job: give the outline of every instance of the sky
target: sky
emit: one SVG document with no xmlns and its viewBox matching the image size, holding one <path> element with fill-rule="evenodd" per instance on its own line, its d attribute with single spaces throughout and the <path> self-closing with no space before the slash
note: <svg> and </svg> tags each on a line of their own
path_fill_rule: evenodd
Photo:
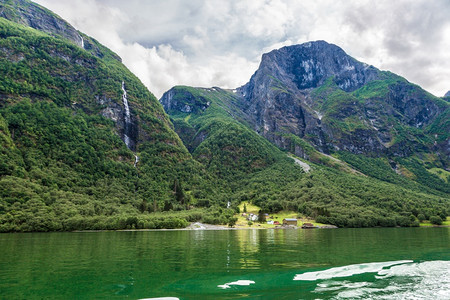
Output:
<svg viewBox="0 0 450 300">
<path fill-rule="evenodd" d="M 186 85 L 198 87 L 211 87 L 234 88 L 244 85 L 258 68 L 262 54 L 284 46 L 318 40 L 323 40 L 338 45 L 354 58 L 383 70 L 392 71 L 419 85 L 436 96 L 443 96 L 450 88 L 450 0 L 301 0 L 110 0 L 34 0 L 38 3 L 58 14 L 79 30 L 93 37 L 119 55 L 127 67 L 158 97 L 175 85 Z"/>
</svg>

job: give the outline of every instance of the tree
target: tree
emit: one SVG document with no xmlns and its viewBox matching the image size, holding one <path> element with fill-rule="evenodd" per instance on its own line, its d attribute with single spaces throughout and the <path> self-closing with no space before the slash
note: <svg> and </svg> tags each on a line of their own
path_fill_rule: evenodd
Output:
<svg viewBox="0 0 450 300">
<path fill-rule="evenodd" d="M 417 215 L 418 220 L 421 222 L 425 220 L 426 218 L 424 214 L 421 213 Z"/>
<path fill-rule="evenodd" d="M 164 204 L 164 208 L 163 210 L 165 211 L 169 211 L 173 209 L 173 205 L 169 200 L 165 200 Z"/>
<path fill-rule="evenodd" d="M 158 211 L 158 207 L 156 199 L 153 201 L 153 212 L 154 212 Z"/>
<path fill-rule="evenodd" d="M 148 208 L 147 201 L 143 199 L 139 206 L 139 208 L 141 212 L 142 213 L 146 211 L 147 211 Z"/>
<path fill-rule="evenodd" d="M 234 226 L 236 223 L 238 219 L 235 217 L 230 217 L 228 220 L 228 226 L 230 227 L 234 227 Z"/>
<path fill-rule="evenodd" d="M 244 202 L 243 211 L 245 213 L 247 213 L 247 208 L 245 203 Z"/>
<path fill-rule="evenodd" d="M 442 225 L 442 221 L 443 222 L 441 217 L 439 216 L 431 216 L 430 219 L 430 223 L 434 224 L 435 225 Z"/>
<path fill-rule="evenodd" d="M 265 223 L 266 220 L 264 219 L 266 219 L 264 211 L 261 209 L 260 211 L 259 209 L 258 218 L 258 222 L 261 223 Z"/>
<path fill-rule="evenodd" d="M 185 204 L 185 196 L 183 191 L 181 187 L 181 185 L 178 179 L 175 179 L 174 184 L 174 192 L 176 201 L 181 204 Z"/>
</svg>

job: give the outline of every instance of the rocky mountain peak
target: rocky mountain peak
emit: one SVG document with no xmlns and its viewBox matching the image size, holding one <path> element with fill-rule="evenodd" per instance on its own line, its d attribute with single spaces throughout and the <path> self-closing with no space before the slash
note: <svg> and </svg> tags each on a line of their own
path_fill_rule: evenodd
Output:
<svg viewBox="0 0 450 300">
<path fill-rule="evenodd" d="M 450 90 L 443 96 L 446 97 L 450 97 Z"/>
<path fill-rule="evenodd" d="M 338 46 L 322 41 L 316 41 L 281 48 L 263 55 L 260 65 L 247 84 L 237 89 L 237 94 L 240 98 L 239 105 L 247 117 L 247 122 L 252 125 L 253 129 L 280 147 L 286 149 L 292 149 L 292 143 L 287 142 L 286 134 L 291 134 L 306 140 L 318 150 L 324 153 L 343 150 L 358 154 L 380 155 L 384 153 L 390 153 L 396 156 L 406 156 L 411 154 L 413 149 L 420 149 L 411 128 L 420 129 L 433 123 L 446 107 L 423 90 L 397 75 L 379 70 L 374 67 L 358 61 L 347 54 Z M 407 132 L 403 141 L 396 136 L 396 131 L 391 129 L 400 126 Z"/>
<path fill-rule="evenodd" d="M 259 68 L 252 77 L 249 83 L 240 89 L 244 95 L 249 95 L 254 87 L 260 86 L 255 82 L 259 82 L 268 76 L 284 83 L 287 87 L 300 90 L 315 88 L 324 83 L 326 79 L 333 77 L 336 84 L 343 90 L 347 92 L 355 90 L 369 82 L 378 78 L 379 72 L 376 68 L 360 62 L 348 55 L 338 46 L 322 41 L 316 41 L 302 44 L 284 47 L 264 54 Z"/>
</svg>

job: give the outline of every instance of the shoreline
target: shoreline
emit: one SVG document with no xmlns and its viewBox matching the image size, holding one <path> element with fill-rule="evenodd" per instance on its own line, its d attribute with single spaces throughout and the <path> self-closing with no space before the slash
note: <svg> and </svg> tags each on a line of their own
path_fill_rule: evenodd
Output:
<svg viewBox="0 0 450 300">
<path fill-rule="evenodd" d="M 177 231 L 175 230 L 184 231 L 192 231 L 207 230 L 205 231 L 214 230 L 280 230 L 278 229 L 286 230 L 291 229 L 289 230 L 308 229 L 338 229 L 338 227 L 331 225 L 321 226 L 314 228 L 304 228 L 297 226 L 277 226 L 272 228 L 262 227 L 247 227 L 239 226 L 229 227 L 225 225 L 215 225 L 197 222 L 195 222 L 184 228 L 168 229 L 128 229 L 112 230 L 115 231 Z M 82 230 L 77 232 L 83 232 Z"/>
<path fill-rule="evenodd" d="M 304 228 L 296 226 L 279 226 L 270 228 L 264 227 L 244 227 L 240 226 L 234 227 L 229 227 L 225 225 L 215 225 L 195 222 L 184 228 L 171 228 L 149 229 L 120 229 L 110 230 L 106 229 L 92 230 L 58 231 L 38 232 L 40 231 L 14 232 L 1 232 L 0 234 L 23 233 L 60 233 L 64 232 L 71 233 L 85 233 L 108 232 L 136 232 L 159 231 L 208 231 L 239 230 L 300 230 L 323 229 L 358 229 L 362 228 L 362 227 L 356 228 L 348 228 L 342 227 L 342 228 L 331 225 L 320 226 L 313 228 Z M 373 228 L 442 228 L 449 228 L 450 225 L 435 225 L 431 226 L 407 227 L 364 227 L 368 229 Z"/>
<path fill-rule="evenodd" d="M 321 226 L 313 228 L 303 228 L 299 226 L 279 226 L 271 228 L 263 227 L 243 227 L 241 226 L 229 227 L 225 225 L 215 225 L 202 223 L 198 222 L 195 222 L 184 228 L 175 228 L 169 229 L 165 228 L 157 229 L 129 229 L 107 230 L 95 230 L 73 231 L 71 232 L 92 232 L 115 231 L 127 232 L 136 231 L 197 231 L 232 230 L 301 230 L 324 229 L 350 229 L 348 228 L 341 228 L 333 225 L 329 225 Z M 436 225 L 434 226 L 425 226 L 413 227 L 416 228 L 433 228 L 450 227 L 449 225 Z M 411 227 L 366 227 L 369 228 L 413 228 Z"/>
</svg>

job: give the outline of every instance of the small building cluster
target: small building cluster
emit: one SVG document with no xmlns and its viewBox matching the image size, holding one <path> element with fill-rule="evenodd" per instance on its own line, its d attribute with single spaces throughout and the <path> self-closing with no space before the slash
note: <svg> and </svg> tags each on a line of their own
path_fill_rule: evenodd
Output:
<svg viewBox="0 0 450 300">
<path fill-rule="evenodd" d="M 242 213 L 242 216 L 246 218 L 248 221 L 252 221 L 253 222 L 258 221 L 258 215 L 252 213 L 246 214 L 248 213 Z"/>
<path fill-rule="evenodd" d="M 273 225 L 280 225 L 279 221 L 276 221 L 270 220 L 266 222 L 268 223 L 266 224 Z"/>
<path fill-rule="evenodd" d="M 283 225 L 296 226 L 298 225 L 298 220 L 294 218 L 285 218 L 287 219 L 283 219 Z"/>
<path fill-rule="evenodd" d="M 289 226 L 298 227 L 298 219 L 294 218 L 286 218 L 282 220 L 282 224 L 280 224 L 280 222 L 276 220 L 271 220 L 275 217 L 265 214 L 265 218 L 268 219 L 267 222 L 268 225 L 276 225 Z M 242 213 L 242 216 L 246 218 L 246 220 L 251 221 L 253 222 L 258 221 L 259 217 L 257 214 L 249 213 Z M 311 223 L 305 223 L 301 224 L 301 229 L 308 229 L 317 228 L 319 227 Z"/>
</svg>

